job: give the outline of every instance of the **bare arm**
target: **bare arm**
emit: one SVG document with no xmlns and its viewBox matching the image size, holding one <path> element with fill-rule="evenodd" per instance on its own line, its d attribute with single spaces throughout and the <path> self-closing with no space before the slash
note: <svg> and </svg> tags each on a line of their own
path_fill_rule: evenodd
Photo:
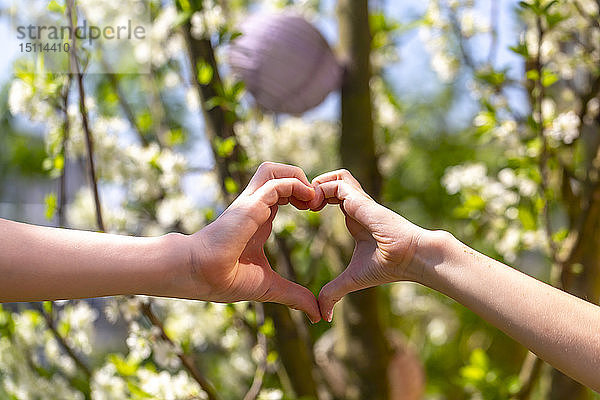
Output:
<svg viewBox="0 0 600 400">
<path fill-rule="evenodd" d="M 245 190 L 214 222 L 192 235 L 170 234 L 156 238 L 143 238 L 34 226 L 0 219 L 0 302 L 31 301 L 136 294 L 193 299 L 228 303 L 245 300 L 281 303 L 305 312 L 314 323 L 321 319 L 315 296 L 307 289 L 280 276 L 271 267 L 264 253 L 264 245 L 270 234 L 279 205 L 291 203 L 297 208 L 306 209 L 315 192 L 301 169 L 283 164 L 263 163 L 259 168 Z"/>
<path fill-rule="evenodd" d="M 346 216 L 346 225 L 357 243 L 349 265 L 338 277 L 323 288 L 318 299 L 323 319 L 331 320 L 334 304 L 348 292 L 395 281 L 415 281 L 448 295 L 472 310 L 566 374 L 595 390 L 600 392 L 600 307 L 563 292 L 477 252 L 458 241 L 450 233 L 422 229 L 372 200 L 362 189 L 357 181 L 345 170 L 322 175 L 313 180 L 317 194 L 309 206 L 316 211 L 328 203 L 339 203 Z"/>
<path fill-rule="evenodd" d="M 35 226 L 0 219 L 0 298 L 0 302 L 15 301 L 33 301 L 91 297 L 125 294 L 157 294 L 167 287 L 166 282 L 173 280 L 178 257 L 169 256 L 168 236 L 156 238 L 141 238 Z"/>
<path fill-rule="evenodd" d="M 600 307 L 548 285 L 473 250 L 446 233 L 429 232 L 421 240 L 414 261 L 424 270 L 420 283 L 446 294 L 472 310 L 528 348 L 538 356 L 566 374 L 600 392 Z"/>
</svg>

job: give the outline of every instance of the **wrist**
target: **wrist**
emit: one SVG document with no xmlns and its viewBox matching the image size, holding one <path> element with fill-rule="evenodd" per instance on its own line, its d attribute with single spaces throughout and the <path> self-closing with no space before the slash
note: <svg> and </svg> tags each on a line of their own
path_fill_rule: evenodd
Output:
<svg viewBox="0 0 600 400">
<path fill-rule="evenodd" d="M 415 269 L 418 273 L 414 281 L 431 288 L 436 289 L 435 272 L 437 268 L 445 264 L 451 256 L 451 250 L 456 243 L 456 239 L 451 233 L 441 230 L 426 230 L 419 238 L 413 260 L 415 265 Z"/>
<path fill-rule="evenodd" d="M 162 236 L 151 239 L 155 240 L 154 247 L 156 252 L 154 266 L 151 271 L 152 277 L 152 282 L 149 286 L 149 291 L 148 295 L 152 295 L 166 297 L 184 297 L 189 285 L 190 267 L 190 255 L 189 236 L 178 233 L 169 233 Z"/>
</svg>

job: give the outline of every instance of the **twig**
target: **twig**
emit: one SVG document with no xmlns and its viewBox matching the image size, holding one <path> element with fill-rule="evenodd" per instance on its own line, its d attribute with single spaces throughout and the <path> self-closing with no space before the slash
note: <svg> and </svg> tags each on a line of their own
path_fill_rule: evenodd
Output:
<svg viewBox="0 0 600 400">
<path fill-rule="evenodd" d="M 597 28 L 600 28 L 600 21 L 597 16 L 591 15 L 586 12 L 580 2 L 576 0 L 574 2 L 573 0 L 573 5 L 580 15 L 582 17 L 593 26 Z"/>
<path fill-rule="evenodd" d="M 498 40 L 499 18 L 500 13 L 498 5 L 499 7 L 500 2 L 495 0 L 490 0 L 490 10 L 491 36 L 490 47 L 488 55 L 488 62 L 491 68 L 495 61 L 497 53 L 498 47 Z"/>
<path fill-rule="evenodd" d="M 69 137 L 70 123 L 68 112 L 69 95 L 71 84 L 72 75 L 67 75 L 67 83 L 64 89 L 64 92 L 62 96 L 63 104 L 64 121 L 63 124 L 63 134 L 60 153 L 63 158 L 63 165 L 59 182 L 59 203 L 57 211 L 58 223 L 59 227 L 65 227 L 65 217 L 64 213 L 66 204 L 67 196 L 66 168 L 67 162 L 66 145 Z"/>
<path fill-rule="evenodd" d="M 589 91 L 582 96 L 581 101 L 581 108 L 578 116 L 581 122 L 580 129 L 584 128 L 583 127 L 584 118 L 587 113 L 587 109 L 590 101 L 596 97 L 600 92 L 600 73 L 589 86 Z"/>
<path fill-rule="evenodd" d="M 542 103 L 545 96 L 544 86 L 541 81 L 543 65 L 541 59 L 542 45 L 544 34 L 541 17 L 537 16 L 536 23 L 538 36 L 537 51 L 535 62 L 535 68 L 538 74 L 534 88 L 538 91 L 535 95 L 535 112 L 537 115 L 537 119 L 538 128 L 537 133 L 539 138 L 542 143 L 542 149 L 538 161 L 538 165 L 541 177 L 540 190 L 541 197 L 544 201 L 542 213 L 544 221 L 544 229 L 549 247 L 550 247 L 551 255 L 553 262 L 558 263 L 558 247 L 552 236 L 551 218 L 549 212 L 549 202 L 547 198 L 549 186 L 548 167 L 549 152 L 547 139 L 545 133 L 542 109 Z"/>
<path fill-rule="evenodd" d="M 259 393 L 262 387 L 264 376 L 266 371 L 268 350 L 266 337 L 260 328 L 264 325 L 264 309 L 262 303 L 254 303 L 257 323 L 257 346 L 259 347 L 260 357 L 252 384 L 244 397 L 244 400 L 255 400 Z"/>
<path fill-rule="evenodd" d="M 79 357 L 60 334 L 57 329 L 53 317 L 48 313 L 47 313 L 39 303 L 34 303 L 33 307 L 37 309 L 41 313 L 45 320 L 48 327 L 61 347 L 74 362 L 78 367 L 86 376 L 89 380 L 92 375 L 90 368 Z"/>
<path fill-rule="evenodd" d="M 221 192 L 226 200 L 232 200 L 236 194 L 228 191 L 226 185 L 227 180 L 231 180 L 236 183 L 239 189 L 243 188 L 249 180 L 249 175 L 244 167 L 247 157 L 244 150 L 237 141 L 232 152 L 225 156 L 218 156 L 214 141 L 217 138 L 222 140 L 236 136 L 234 125 L 236 118 L 235 111 L 226 110 L 221 106 L 208 107 L 207 102 L 211 99 L 220 95 L 217 89 L 223 87 L 213 47 L 209 39 L 205 38 L 195 39 L 191 34 L 191 24 L 188 20 L 183 26 L 183 32 L 188 50 L 190 65 L 192 73 L 192 81 L 198 92 L 201 102 L 201 107 L 206 127 L 207 136 L 212 143 L 211 148 L 213 152 L 215 163 L 215 170 L 219 178 Z M 295 324 L 289 311 L 282 313 L 273 312 L 273 308 L 265 306 L 265 311 L 273 320 L 277 327 L 286 326 Z M 193 73 L 199 63 L 206 63 L 211 66 L 213 73 L 211 81 L 207 83 L 198 82 L 197 74 Z M 312 377 L 308 375 L 294 378 L 294 389 L 309 392 L 308 386 L 315 386 Z M 312 358 L 310 353 L 298 347 L 296 355 L 305 356 L 308 361 Z M 280 329 L 276 329 L 275 338 L 281 336 L 281 342 L 290 340 L 282 336 Z M 295 340 L 300 336 L 294 329 L 291 335 Z M 283 361 L 285 368 L 290 368 L 289 359 Z M 312 366 L 315 362 L 309 363 L 305 366 Z M 304 326 L 308 323 L 303 320 Z M 294 266 L 290 266 L 292 271 Z"/>
<path fill-rule="evenodd" d="M 177 356 L 186 370 L 198 383 L 206 394 L 209 400 L 217 400 L 218 398 L 213 385 L 202 374 L 196 367 L 194 362 L 189 355 L 179 351 L 176 351 Z M 162 322 L 156 315 L 151 308 L 152 304 L 153 303 L 150 302 L 141 304 L 141 311 L 155 327 L 159 329 L 161 338 L 171 345 L 175 349 L 177 348 L 171 338 L 167 335 Z"/>
<path fill-rule="evenodd" d="M 71 54 L 71 61 L 77 80 L 79 95 L 79 105 L 82 121 L 82 125 L 85 135 L 86 147 L 87 151 L 88 171 L 90 180 L 90 184 L 93 192 L 95 208 L 96 208 L 96 220 L 99 230 L 104 232 L 105 228 L 103 220 L 95 168 L 93 156 L 93 145 L 92 134 L 89 125 L 88 116 L 85 101 L 85 91 L 83 83 L 83 75 L 80 70 L 79 62 L 77 57 L 76 40 L 75 34 L 72 39 Z M 74 31 L 73 18 L 73 6 L 74 0 L 67 1 L 67 14 L 69 21 L 69 25 L 72 31 Z"/>
<path fill-rule="evenodd" d="M 101 206 L 98 190 L 94 164 L 93 159 L 93 148 L 91 131 L 89 130 L 87 111 L 85 105 L 85 93 L 83 85 L 83 77 L 80 70 L 76 53 L 75 43 L 73 43 L 71 52 L 73 65 L 77 77 L 79 92 L 80 110 L 83 124 L 83 128 L 86 135 L 86 143 L 88 154 L 88 159 L 91 184 L 94 191 L 94 196 L 96 216 L 96 221 L 100 231 L 105 231 L 105 227 L 102 219 Z M 183 365 L 190 374 L 199 384 L 207 394 L 209 400 L 217 400 L 218 398 L 212 385 L 197 369 L 188 355 L 178 352 L 177 354 Z M 151 302 L 142 305 L 142 311 L 154 326 L 159 327 L 162 338 L 174 346 L 172 340 L 168 337 L 160 320 L 152 311 L 151 306 Z M 71 28 L 73 28 L 72 10 L 73 0 L 69 0 L 67 4 L 67 11 Z"/>
<path fill-rule="evenodd" d="M 538 36 L 537 53 L 535 60 L 535 68 L 538 74 L 537 78 L 532 89 L 531 97 L 534 102 L 534 111 L 537 115 L 537 123 L 538 125 L 537 134 L 542 143 L 542 149 L 538 161 L 538 166 L 541 178 L 540 189 L 540 194 L 541 198 L 544 202 L 542 213 L 542 217 L 544 222 L 544 231 L 554 265 L 559 265 L 558 256 L 558 248 L 552 236 L 552 232 L 551 221 L 549 213 L 549 202 L 547 198 L 549 185 L 548 178 L 548 160 L 549 156 L 547 139 L 545 133 L 542 109 L 541 105 L 544 97 L 544 87 L 541 81 L 542 74 L 541 50 L 544 33 L 542 25 L 541 17 L 537 15 L 536 22 Z M 539 368 L 533 368 L 541 361 L 534 353 L 529 353 L 522 368 L 523 382 L 521 390 L 517 396 L 518 399 L 527 399 L 534 384 L 538 378 L 541 371 L 541 364 Z M 537 89 L 537 93 L 533 92 Z"/>
<path fill-rule="evenodd" d="M 530 398 L 533 389 L 541 371 L 543 361 L 532 352 L 528 352 L 519 375 L 519 381 L 524 382 L 519 391 L 513 398 L 513 400 L 526 400 Z"/>
<path fill-rule="evenodd" d="M 122 91 L 117 78 L 106 61 L 101 57 L 101 62 L 106 74 L 107 78 L 115 93 L 116 93 L 119 104 L 122 110 L 129 122 L 131 126 L 136 133 L 139 139 L 143 146 L 147 146 L 149 144 L 148 140 L 141 130 L 136 120 L 135 114 L 133 110 L 125 98 L 123 91 Z"/>
<path fill-rule="evenodd" d="M 477 71 L 477 66 L 474 60 L 467 49 L 467 46 L 463 38 L 459 23 L 455 14 L 450 8 L 448 13 L 451 25 L 453 31 L 456 36 L 459 49 L 464 62 L 468 67 L 474 71 Z"/>
</svg>

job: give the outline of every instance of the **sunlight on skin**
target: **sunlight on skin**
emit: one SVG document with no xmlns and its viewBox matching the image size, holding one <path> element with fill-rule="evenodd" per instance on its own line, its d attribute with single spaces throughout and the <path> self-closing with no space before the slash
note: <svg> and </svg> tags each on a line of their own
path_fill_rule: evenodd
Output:
<svg viewBox="0 0 600 400">
<path fill-rule="evenodd" d="M 346 269 L 336 278 L 323 287 L 318 297 L 322 317 L 328 321 L 332 320 L 334 306 L 346 293 L 394 281 L 414 281 L 441 292 L 463 304 L 524 345 L 541 358 L 568 375 L 595 390 L 600 390 L 600 313 L 599 307 L 548 285 L 473 250 L 446 232 L 422 229 L 372 200 L 348 171 L 340 170 L 321 175 L 313 180 L 316 191 L 315 197 L 309 204 L 312 210 L 321 210 L 327 203 L 339 204 L 346 217 L 346 225 L 356 242 L 354 253 Z"/>
<path fill-rule="evenodd" d="M 233 302 L 247 300 L 278 302 L 304 311 L 314 323 L 321 319 L 315 297 L 309 290 L 278 275 L 270 266 L 263 249 L 265 243 L 270 234 L 278 205 L 290 203 L 301 209 L 308 209 L 307 203 L 314 197 L 314 190 L 300 168 L 265 162 L 258 170 L 243 193 L 212 223 L 193 235 L 170 234 L 155 238 L 132 237 L 35 226 L 0 219 L 0 236 L 12 239 L 0 242 L 0 275 L 4 276 L 0 284 L 0 302 L 33 301 L 131 294 L 140 294 L 221 302 Z"/>
</svg>

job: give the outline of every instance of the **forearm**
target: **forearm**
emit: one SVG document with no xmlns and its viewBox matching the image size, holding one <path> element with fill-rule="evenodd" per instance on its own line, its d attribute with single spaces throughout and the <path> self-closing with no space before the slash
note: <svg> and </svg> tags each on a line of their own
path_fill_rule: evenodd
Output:
<svg viewBox="0 0 600 400">
<path fill-rule="evenodd" d="M 175 278 L 173 274 L 173 257 L 169 254 L 168 237 L 150 238 L 132 237 L 28 225 L 0 219 L 0 295 L 0 302 L 29 301 L 95 297 L 111 295 L 137 294 L 168 295 L 169 286 Z"/>
<path fill-rule="evenodd" d="M 423 271 L 421 283 L 445 294 L 469 308 L 531 350 L 547 362 L 595 390 L 600 391 L 600 307 L 594 305 L 550 286 L 475 251 L 448 235 L 434 233 L 422 240 L 423 251 L 419 251 L 416 258 Z"/>
</svg>

